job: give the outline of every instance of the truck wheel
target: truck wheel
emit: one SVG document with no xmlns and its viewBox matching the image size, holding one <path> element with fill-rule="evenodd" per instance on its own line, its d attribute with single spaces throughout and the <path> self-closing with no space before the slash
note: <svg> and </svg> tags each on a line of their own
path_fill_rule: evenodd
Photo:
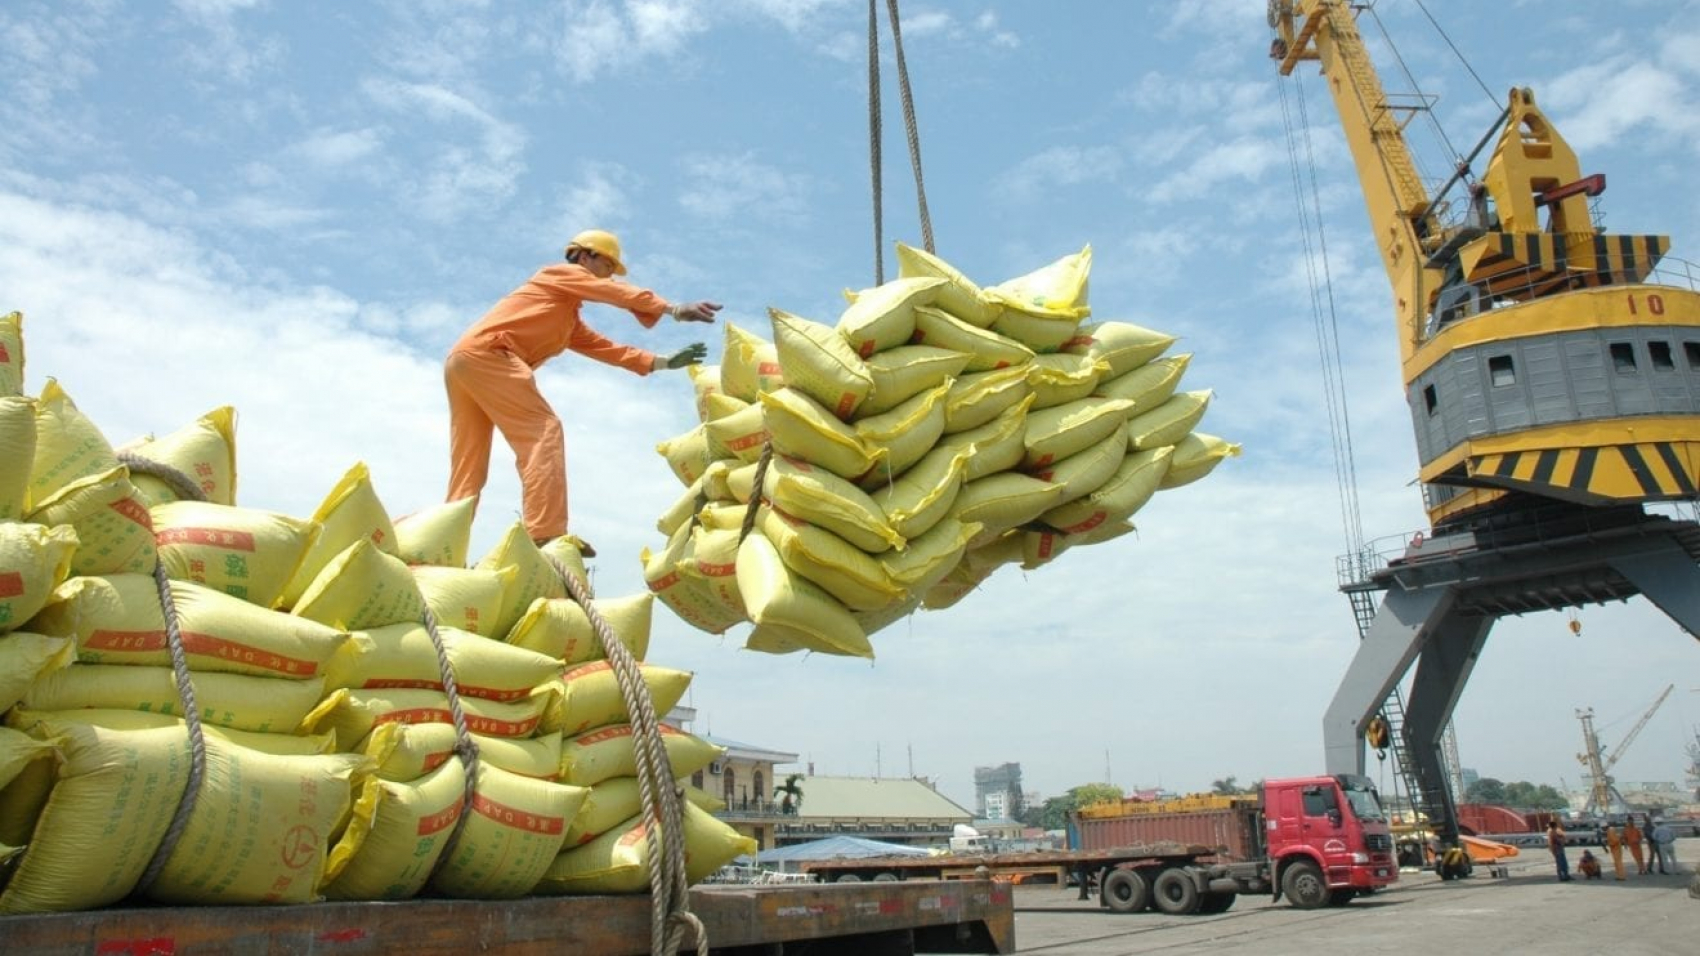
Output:
<svg viewBox="0 0 1700 956">
<path fill-rule="evenodd" d="M 1101 900 L 1107 908 L 1118 913 L 1132 913 L 1144 910 L 1150 902 L 1150 889 L 1144 877 L 1136 871 L 1127 869 L 1115 869 L 1102 879 Z"/>
<path fill-rule="evenodd" d="M 1237 898 L 1237 894 L 1229 893 L 1207 892 L 1202 896 L 1198 913 L 1211 915 L 1223 913 L 1232 908 Z"/>
<path fill-rule="evenodd" d="M 836 877 L 835 882 L 846 882 L 853 883 L 862 881 L 862 877 L 854 873 L 845 873 Z"/>
<path fill-rule="evenodd" d="M 1329 901 L 1329 891 L 1320 871 L 1314 863 L 1307 861 L 1299 861 L 1290 865 L 1282 877 L 1282 890 L 1295 908 L 1306 909 L 1320 908 Z"/>
<path fill-rule="evenodd" d="M 1169 915 L 1186 915 L 1198 912 L 1200 905 L 1200 893 L 1190 874 L 1180 867 L 1171 867 L 1158 874 L 1152 886 L 1153 902 L 1157 909 Z"/>
<path fill-rule="evenodd" d="M 1352 889 L 1338 889 L 1329 891 L 1328 901 L 1328 905 L 1337 907 L 1349 904 L 1358 894 L 1356 890 Z"/>
<path fill-rule="evenodd" d="M 896 882 L 901 879 L 897 874 L 889 871 L 885 871 L 877 874 L 872 878 L 874 882 Z"/>
</svg>

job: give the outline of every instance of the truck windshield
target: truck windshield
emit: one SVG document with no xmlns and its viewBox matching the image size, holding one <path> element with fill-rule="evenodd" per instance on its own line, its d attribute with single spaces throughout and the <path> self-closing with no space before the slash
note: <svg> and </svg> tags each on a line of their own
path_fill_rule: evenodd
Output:
<svg viewBox="0 0 1700 956">
<path fill-rule="evenodd" d="M 1373 789 L 1356 789 L 1348 788 L 1343 791 L 1354 814 L 1358 819 L 1368 821 L 1380 821 L 1384 819 L 1384 815 L 1376 794 Z"/>
</svg>

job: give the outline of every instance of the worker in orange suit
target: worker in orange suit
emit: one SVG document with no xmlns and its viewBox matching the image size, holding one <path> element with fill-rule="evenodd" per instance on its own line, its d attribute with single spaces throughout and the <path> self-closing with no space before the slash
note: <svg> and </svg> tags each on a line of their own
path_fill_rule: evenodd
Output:
<svg viewBox="0 0 1700 956">
<path fill-rule="evenodd" d="M 1622 833 L 1622 842 L 1626 844 L 1635 863 L 1638 875 L 1645 874 L 1649 872 L 1644 859 L 1643 841 L 1644 837 L 1633 816 L 1628 815 Z"/>
<path fill-rule="evenodd" d="M 1607 821 L 1602 836 L 1606 848 L 1611 856 L 1617 881 L 1623 881 L 1627 878 L 1623 858 L 1623 838 L 1618 828 Z"/>
<path fill-rule="evenodd" d="M 444 375 L 450 414 L 450 474 L 447 501 L 479 496 L 487 480 L 493 430 L 499 430 L 514 452 L 522 486 L 524 526 L 537 545 L 568 534 L 568 491 L 562 422 L 538 389 L 533 372 L 545 362 L 567 349 L 640 375 L 697 364 L 706 357 L 706 346 L 697 342 L 668 357 L 613 342 L 581 321 L 583 302 L 603 303 L 629 310 L 645 328 L 651 328 L 666 314 L 679 321 L 712 323 L 721 305 L 706 301 L 674 305 L 653 292 L 613 279 L 627 272 L 618 238 L 606 231 L 590 230 L 577 234 L 565 248 L 565 262 L 546 266 L 501 300 L 459 338 L 446 357 Z M 594 556 L 595 549 L 576 536 L 573 541 L 585 558 Z"/>
</svg>

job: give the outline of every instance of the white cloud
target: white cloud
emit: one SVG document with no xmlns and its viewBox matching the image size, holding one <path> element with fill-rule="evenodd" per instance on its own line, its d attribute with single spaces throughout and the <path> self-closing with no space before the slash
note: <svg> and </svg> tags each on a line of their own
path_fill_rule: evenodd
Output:
<svg viewBox="0 0 1700 956">
<path fill-rule="evenodd" d="M 702 4 L 696 0 L 635 0 L 619 6 L 606 0 L 568 0 L 566 21 L 558 49 L 559 64 L 575 82 L 586 83 L 609 71 L 619 72 L 641 68 L 644 63 L 687 53 L 687 40 L 704 32 L 710 26 Z"/>
<path fill-rule="evenodd" d="M 346 130 L 319 129 L 290 148 L 291 152 L 313 166 L 330 169 L 350 166 L 369 159 L 383 148 L 384 134 L 375 127 Z"/>
<path fill-rule="evenodd" d="M 1023 160 L 1017 166 L 997 178 L 1000 189 L 1019 199 L 1028 200 L 1040 196 L 1050 188 L 1098 183 L 1114 183 L 1123 164 L 1121 156 L 1114 148 L 1104 146 L 1053 146 Z"/>
<path fill-rule="evenodd" d="M 1273 140 L 1241 137 L 1204 150 L 1190 166 L 1163 178 L 1146 193 L 1153 202 L 1170 202 L 1201 198 L 1211 194 L 1223 184 L 1236 182 L 1248 187 L 1260 181 L 1269 170 L 1287 166 L 1286 148 Z"/>
<path fill-rule="evenodd" d="M 810 178 L 804 174 L 790 173 L 759 161 L 752 152 L 734 155 L 692 156 L 681 161 L 685 181 L 678 201 L 689 212 L 714 222 L 741 221 L 790 221 L 805 216 L 810 205 L 808 190 Z"/>
<path fill-rule="evenodd" d="M 422 117 L 436 122 L 442 129 L 440 138 L 421 134 L 424 169 L 413 177 L 405 193 L 408 206 L 423 218 L 444 223 L 506 200 L 514 191 L 516 178 L 524 171 L 523 151 L 527 137 L 521 128 L 492 115 L 467 97 L 438 85 L 371 78 L 361 86 L 367 97 L 380 107 L 415 122 Z M 471 127 L 471 136 L 461 134 L 463 127 Z"/>
</svg>

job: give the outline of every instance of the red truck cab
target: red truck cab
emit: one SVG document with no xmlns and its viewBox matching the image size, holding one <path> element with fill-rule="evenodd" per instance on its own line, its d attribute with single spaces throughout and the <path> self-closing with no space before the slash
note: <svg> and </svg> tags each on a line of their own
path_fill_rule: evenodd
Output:
<svg viewBox="0 0 1700 956">
<path fill-rule="evenodd" d="M 1276 900 L 1284 893 L 1293 905 L 1303 907 L 1343 903 L 1355 896 L 1370 894 L 1398 880 L 1392 833 L 1373 785 L 1367 777 L 1343 774 L 1265 781 L 1263 791 L 1264 837 Z"/>
</svg>

